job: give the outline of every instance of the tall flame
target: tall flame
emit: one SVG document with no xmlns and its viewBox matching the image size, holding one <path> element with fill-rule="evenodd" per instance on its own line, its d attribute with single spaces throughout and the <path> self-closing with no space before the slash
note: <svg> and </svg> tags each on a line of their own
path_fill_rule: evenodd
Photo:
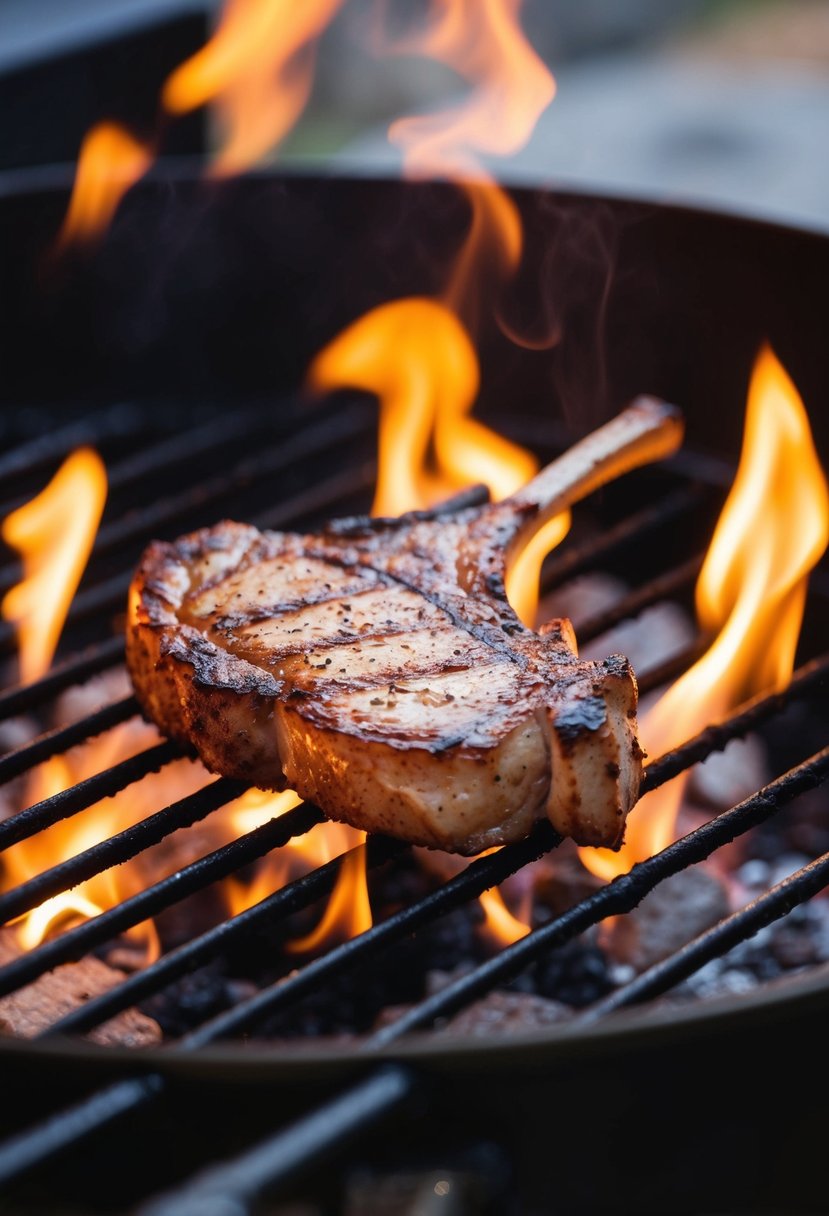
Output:
<svg viewBox="0 0 829 1216">
<path fill-rule="evenodd" d="M 379 396 L 378 478 L 373 513 L 389 516 L 429 506 L 471 484 L 482 481 L 496 500 L 510 495 L 534 475 L 538 465 L 530 453 L 500 437 L 470 416 L 480 383 L 479 363 L 467 327 L 475 323 L 486 276 L 505 277 L 517 268 L 523 248 L 520 214 L 510 198 L 480 165 L 478 154 L 508 155 L 526 143 L 539 116 L 556 92 L 553 78 L 527 42 L 517 20 L 521 0 L 434 0 L 424 32 L 391 48 L 398 53 L 427 55 L 456 69 L 474 88 L 462 104 L 436 113 L 399 119 L 390 127 L 389 138 L 403 147 L 405 171 L 411 176 L 447 177 L 461 185 L 471 205 L 471 225 L 440 301 L 417 297 L 385 303 L 356 321 L 314 359 L 308 381 L 319 392 L 351 385 Z M 526 624 L 534 624 L 542 559 L 566 534 L 571 519 L 566 512 L 548 523 L 512 565 L 506 582 L 509 600 Z M 488 931 L 500 941 L 515 941 L 529 928 L 510 914 L 496 890 L 481 897 Z"/>
<path fill-rule="evenodd" d="M 216 33 L 205 46 L 171 73 L 162 89 L 162 104 L 169 115 L 180 116 L 213 102 L 223 129 L 223 139 L 212 164 L 212 176 L 227 176 L 250 168 L 281 143 L 303 112 L 313 84 L 317 40 L 345 0 L 227 0 Z M 125 192 L 147 172 L 156 156 L 152 145 L 138 140 L 123 127 L 113 122 L 100 122 L 87 133 L 80 151 L 73 190 L 58 242 L 60 246 L 97 239 L 106 231 Z"/>
<path fill-rule="evenodd" d="M 49 668 L 69 606 L 84 569 L 93 544 L 106 496 L 107 482 L 104 464 L 93 450 L 83 448 L 69 456 L 50 483 L 40 495 L 8 516 L 2 525 L 2 536 L 6 543 L 20 552 L 24 568 L 24 579 L 7 593 L 0 608 L 5 619 L 16 622 L 19 640 L 21 678 L 25 683 L 35 680 Z"/>
<path fill-rule="evenodd" d="M 3 616 L 17 623 L 21 676 L 25 683 L 39 678 L 49 667 L 73 596 L 87 562 L 103 510 L 108 487 L 103 461 L 91 449 L 80 449 L 70 455 L 42 493 L 7 517 L 2 528 L 3 539 L 22 554 L 24 579 L 7 594 L 2 605 Z M 36 839 L 23 841 L 3 854 L 4 881 L 11 886 L 37 874 L 45 857 L 52 864 L 100 842 L 123 824 L 116 812 L 114 799 L 91 808 L 80 817 L 57 824 Z M 71 891 L 54 896 L 28 914 L 18 927 L 19 940 L 26 949 L 36 945 L 58 923 L 94 915 L 119 899 L 112 870 Z M 66 757 L 56 756 L 31 772 L 27 792 L 30 804 L 61 792 L 78 779 Z M 118 750 L 118 740 L 125 727 L 109 737 L 109 747 Z M 138 926 L 132 933 L 146 939 L 149 928 Z M 104 744 L 97 740 L 94 753 L 99 756 Z"/>
<path fill-rule="evenodd" d="M 538 117 L 555 93 L 555 81 L 528 44 L 518 20 L 522 0 L 434 0 L 422 35 L 394 48 L 400 52 L 426 54 L 457 70 L 471 87 L 467 99 L 439 114 L 409 117 L 393 124 L 389 136 L 403 147 L 407 173 L 447 177 L 460 183 L 472 207 L 469 232 L 452 271 L 442 302 L 418 299 L 397 302 L 374 311 L 351 328 L 316 360 L 310 376 L 319 389 L 354 383 L 381 395 L 380 472 L 374 511 L 388 515 L 433 503 L 472 482 L 485 481 L 495 499 L 511 494 L 533 475 L 537 465 L 529 453 L 494 434 L 470 416 L 480 380 L 477 357 L 459 317 L 472 321 L 489 274 L 502 279 L 517 268 L 522 252 L 521 220 L 513 202 L 481 166 L 479 156 L 513 153 L 527 141 Z M 243 171 L 280 143 L 302 112 L 311 89 L 316 41 L 342 5 L 342 0 L 227 0 L 214 38 L 167 79 L 161 99 L 168 114 L 180 115 L 206 104 L 215 103 L 226 135 L 211 168 L 216 177 Z M 512 566 L 507 586 L 511 602 L 528 623 L 535 615 L 540 564 L 545 552 L 561 540 L 569 526 L 569 514 L 550 522 Z M 336 910 L 357 903 L 352 927 L 372 923 L 359 853 L 344 862 L 336 890 L 318 933 L 332 928 Z M 150 152 L 132 143 L 133 176 L 89 155 L 81 158 L 77 183 L 119 177 L 124 188 L 147 168 Z M 354 844 L 335 825 L 310 835 L 326 841 L 332 856 Z M 108 222 L 121 195 L 113 192 L 84 232 L 100 231 Z M 130 136 L 109 126 L 111 158 L 130 151 Z M 266 870 L 271 884 L 287 880 L 283 863 L 262 866 L 255 884 L 259 890 Z M 293 866 L 307 845 L 303 840 L 283 851 Z M 294 947 L 313 950 L 320 940 L 316 932 Z M 64 233 L 68 240 L 79 234 L 70 212 Z M 250 887 L 233 895 L 236 900 L 252 898 Z M 250 805 L 239 809 L 240 825 Z"/>
<path fill-rule="evenodd" d="M 643 721 L 642 736 L 650 755 L 657 757 L 677 746 L 751 695 L 784 688 L 791 676 L 802 619 L 809 573 L 829 542 L 829 490 L 814 447 L 806 411 L 792 381 L 769 347 L 763 348 L 756 362 L 749 391 L 743 446 L 736 478 L 720 517 L 697 584 L 697 609 L 702 626 L 717 635 L 707 653 L 669 689 Z M 646 796 L 630 816 L 625 844 L 620 852 L 583 849 L 580 856 L 589 870 L 610 879 L 673 841 L 685 783 L 682 776 Z"/>
<path fill-rule="evenodd" d="M 472 87 L 469 96 L 457 105 L 437 112 L 400 118 L 389 128 L 389 139 L 403 148 L 405 172 L 414 177 L 445 177 L 461 183 L 472 210 L 470 229 L 447 286 L 446 301 L 452 309 L 469 320 L 474 316 L 480 286 L 479 275 L 493 265 L 502 278 L 517 268 L 522 252 L 522 224 L 515 204 L 480 163 L 480 155 L 506 156 L 526 145 L 540 116 L 557 91 L 554 78 L 527 40 L 519 23 L 521 0 L 433 0 L 425 30 L 392 46 L 394 52 L 428 56 L 456 70 Z"/>
<path fill-rule="evenodd" d="M 411 297 L 379 306 L 352 324 L 315 358 L 309 371 L 309 383 L 316 391 L 330 391 L 348 385 L 378 394 L 380 401 L 377 485 L 372 511 L 378 515 L 397 515 L 405 511 L 427 507 L 478 481 L 486 485 L 495 500 L 515 492 L 535 474 L 538 465 L 532 454 L 469 417 L 479 384 L 478 360 L 466 330 L 443 303 L 425 298 Z M 548 522 L 513 563 L 507 577 L 507 595 L 524 622 L 532 625 L 536 612 L 540 565 L 546 553 L 563 539 L 569 528 L 569 511 Z"/>
<path fill-rule="evenodd" d="M 413 297 L 379 306 L 351 325 L 315 358 L 309 373 L 310 385 L 321 392 L 347 385 L 376 393 L 381 401 L 378 449 L 378 473 L 373 513 L 390 516 L 429 505 L 476 481 L 483 481 L 497 498 L 512 493 L 533 476 L 538 465 L 530 453 L 507 441 L 469 417 L 479 387 L 479 367 L 475 350 L 464 327 L 445 306 L 432 299 Z"/>
<path fill-rule="evenodd" d="M 100 236 L 108 227 L 123 196 L 129 188 L 147 172 L 153 160 L 153 154 L 149 146 L 139 141 L 120 125 L 103 121 L 88 132 L 81 146 L 71 198 L 58 241 L 63 246 L 76 242 L 88 242 Z"/>
<path fill-rule="evenodd" d="M 282 141 L 304 110 L 313 82 L 316 42 L 341 6 L 341 0 L 227 0 L 217 31 L 207 45 L 173 72 L 163 87 L 162 102 L 169 113 L 180 115 L 211 102 L 215 102 L 226 136 L 213 164 L 213 173 L 221 176 L 241 172 L 253 165 Z"/>
</svg>

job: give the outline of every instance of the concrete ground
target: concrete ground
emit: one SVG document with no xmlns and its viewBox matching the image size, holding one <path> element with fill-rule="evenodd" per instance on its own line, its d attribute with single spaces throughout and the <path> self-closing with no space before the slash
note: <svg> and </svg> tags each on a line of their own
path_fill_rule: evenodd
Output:
<svg viewBox="0 0 829 1216">
<path fill-rule="evenodd" d="M 807 0 L 803 3 L 743 6 L 729 22 L 652 47 L 640 45 L 611 53 L 571 60 L 557 71 L 558 95 L 541 119 L 529 147 L 492 166 L 499 179 L 582 186 L 599 191 L 686 201 L 829 229 L 829 3 Z M 342 147 L 335 162 L 356 171 L 386 171 L 400 164 L 380 125 Z"/>
</svg>

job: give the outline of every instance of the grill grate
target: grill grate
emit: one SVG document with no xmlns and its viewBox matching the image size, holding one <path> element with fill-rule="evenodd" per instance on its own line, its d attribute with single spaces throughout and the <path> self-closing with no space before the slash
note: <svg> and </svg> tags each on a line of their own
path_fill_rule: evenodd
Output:
<svg viewBox="0 0 829 1216">
<path fill-rule="evenodd" d="M 0 693 L 0 719 L 41 711 L 62 691 L 122 662 L 123 640 L 105 636 L 125 597 L 130 570 L 142 544 L 159 529 L 175 535 L 198 513 L 205 524 L 232 499 L 232 513 L 267 527 L 293 525 L 350 509 L 373 482 L 373 465 L 358 459 L 343 473 L 339 460 L 343 445 L 366 446 L 373 413 L 363 402 L 304 419 L 298 435 L 273 434 L 260 410 L 245 412 L 242 426 L 267 441 L 261 453 L 143 505 L 145 479 L 176 479 L 195 452 L 209 463 L 237 433 L 238 419 L 216 418 L 182 436 L 167 437 L 116 463 L 111 481 L 126 502 L 100 532 L 91 567 L 99 580 L 83 588 L 66 623 L 70 646 L 91 622 L 104 639 L 72 655 L 36 683 Z M 623 915 L 666 878 L 692 865 L 773 815 L 829 775 L 829 749 L 823 749 L 739 805 L 704 825 L 365 1038 L 358 1051 L 367 1056 L 390 1049 L 402 1036 L 455 1012 L 610 915 Z M 267 1019 L 504 880 L 561 843 L 551 826 L 541 823 L 527 840 L 481 858 L 422 898 L 190 1031 L 168 1050 L 185 1053 L 254 1029 Z M 409 1068 L 383 1065 L 331 1103 L 152 1210 L 183 1216 L 207 1189 L 243 1205 L 262 1192 L 273 1190 L 347 1137 L 402 1108 L 421 1081 Z M 16 991 L 64 962 L 77 959 L 315 827 L 324 817 L 307 803 L 211 852 L 117 905 L 0 968 L 0 996 Z M 222 955 L 253 932 L 271 931 L 285 918 L 331 892 L 344 859 L 338 858 L 287 885 L 245 911 L 205 931 L 57 1021 L 39 1037 L 85 1033 Z M 585 1023 L 659 995 L 829 883 L 829 855 L 819 858 L 667 959 L 580 1013 Z M 0 922 L 6 923 L 50 897 L 137 855 L 178 829 L 203 819 L 244 792 L 240 783 L 220 779 L 0 896 Z M 672 463 L 669 489 L 613 526 L 571 545 L 546 564 L 545 590 L 615 559 L 660 531 L 717 505 L 723 486 L 699 479 L 700 462 L 678 456 Z M 169 1083 L 158 1072 L 108 1086 L 0 1146 L 0 1180 L 8 1182 L 162 1097 Z M 784 693 L 758 698 L 645 769 L 644 790 L 653 789 L 789 707 L 824 692 L 829 675 L 829 654 L 803 664 Z M 183 749 L 165 741 L 1 822 L 0 849 L 20 842 L 181 758 Z M 33 766 L 136 716 L 135 698 L 125 697 L 46 734 L 0 758 L 0 783 L 22 776 Z M 702 559 L 695 555 L 649 577 L 610 608 L 576 625 L 585 641 L 692 585 Z M 3 458 L 10 481 L 28 479 L 77 443 L 77 425 Z M 640 675 L 643 692 L 683 671 L 706 645 L 699 636 L 679 653 Z M 268 480 L 291 468 L 297 480 L 275 506 L 246 513 Z M 378 837 L 361 846 L 370 869 L 406 852 L 408 846 Z M 127 550 L 131 560 L 113 573 L 104 560 Z M 0 570 L 0 587 L 12 585 L 16 570 L 11 562 Z M 0 652 L 14 641 L 11 629 L 0 626 Z M 95 436 L 81 426 L 86 443 Z M 98 436 L 106 448 L 107 427 Z"/>
</svg>

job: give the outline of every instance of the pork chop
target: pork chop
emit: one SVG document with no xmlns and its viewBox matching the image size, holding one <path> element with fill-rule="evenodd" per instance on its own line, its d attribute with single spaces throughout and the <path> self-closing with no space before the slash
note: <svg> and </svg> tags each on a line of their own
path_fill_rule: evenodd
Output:
<svg viewBox="0 0 829 1216">
<path fill-rule="evenodd" d="M 558 831 L 582 844 L 619 847 L 627 813 L 638 796 L 642 756 L 636 733 L 637 686 L 630 664 L 620 655 L 598 662 L 580 661 L 569 621 L 553 621 L 537 633 L 522 625 L 506 599 L 504 584 L 509 561 L 548 519 L 612 478 L 677 448 L 683 423 L 674 408 L 643 397 L 607 425 L 581 441 L 508 500 L 439 513 L 413 513 L 396 519 L 335 521 L 317 535 L 265 532 L 230 521 L 146 549 L 130 590 L 126 659 L 141 706 L 164 733 L 193 746 L 209 769 L 269 789 L 293 788 L 333 818 L 420 844 L 466 854 L 521 839 L 545 813 Z"/>
</svg>

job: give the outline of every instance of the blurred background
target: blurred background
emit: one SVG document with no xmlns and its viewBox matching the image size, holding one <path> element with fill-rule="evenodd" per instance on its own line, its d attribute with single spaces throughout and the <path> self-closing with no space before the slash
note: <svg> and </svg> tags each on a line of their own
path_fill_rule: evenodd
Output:
<svg viewBox="0 0 829 1216">
<path fill-rule="evenodd" d="M 829 0 L 524 0 L 524 23 L 533 43 L 557 75 L 558 97 L 542 118 L 529 147 L 496 169 L 500 178 L 583 185 L 611 192 L 679 199 L 825 227 L 829 222 Z M 0 168 L 11 168 L 73 161 L 87 127 L 108 116 L 151 131 L 155 120 L 159 86 L 169 71 L 203 42 L 220 6 L 210 0 L 2 0 L 0 7 Z M 392 117 L 437 106 L 464 88 L 454 73 L 422 58 L 380 60 L 371 52 L 370 15 L 375 0 L 350 0 L 322 39 L 315 90 L 305 115 L 278 155 L 283 161 L 325 163 L 357 171 L 384 169 L 398 162 L 384 132 Z M 176 125 L 165 146 L 170 153 L 199 151 L 211 141 L 209 118 L 201 114 Z M 404 0 L 407 16 L 420 0 Z"/>
</svg>

